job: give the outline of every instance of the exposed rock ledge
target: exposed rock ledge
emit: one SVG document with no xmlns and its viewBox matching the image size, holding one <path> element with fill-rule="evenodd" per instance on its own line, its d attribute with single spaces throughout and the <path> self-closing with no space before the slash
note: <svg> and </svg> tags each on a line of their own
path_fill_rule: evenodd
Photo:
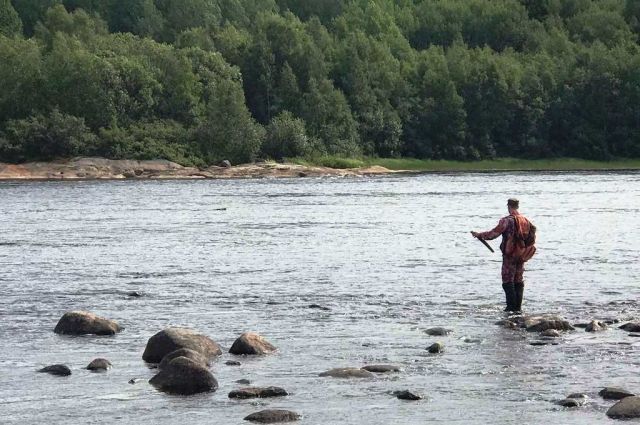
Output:
<svg viewBox="0 0 640 425">
<path fill-rule="evenodd" d="M 0 180 L 85 180 L 108 179 L 214 179 L 237 178 L 275 178 L 298 177 L 339 176 L 356 176 L 394 173 L 384 167 L 377 166 L 353 169 L 336 169 L 324 167 L 313 167 L 290 164 L 262 163 L 240 165 L 227 168 L 214 166 L 202 169 L 191 167 L 184 167 L 176 163 L 165 160 L 148 160 L 144 161 L 130 160 L 112 160 L 101 158 L 75 158 L 70 160 L 50 162 L 35 162 L 19 164 L 0 163 Z"/>
</svg>

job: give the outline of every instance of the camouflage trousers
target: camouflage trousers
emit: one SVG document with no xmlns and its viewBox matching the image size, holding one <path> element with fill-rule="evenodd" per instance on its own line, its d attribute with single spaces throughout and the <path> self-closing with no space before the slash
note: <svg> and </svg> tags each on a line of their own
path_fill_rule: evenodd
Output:
<svg viewBox="0 0 640 425">
<path fill-rule="evenodd" d="M 524 263 L 518 259 L 514 259 L 510 257 L 503 256 L 503 260 L 501 272 L 502 276 L 502 283 L 523 283 Z"/>
</svg>

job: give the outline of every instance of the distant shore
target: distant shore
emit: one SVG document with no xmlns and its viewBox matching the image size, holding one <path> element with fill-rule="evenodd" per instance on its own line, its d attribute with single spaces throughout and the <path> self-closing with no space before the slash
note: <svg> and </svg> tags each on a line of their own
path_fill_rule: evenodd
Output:
<svg viewBox="0 0 640 425">
<path fill-rule="evenodd" d="M 115 160 L 88 157 L 48 162 L 32 162 L 20 164 L 0 163 L 0 180 L 93 180 L 146 179 L 219 179 L 312 177 L 335 176 L 340 177 L 410 173 L 447 172 L 496 172 L 519 171 L 609 171 L 640 170 L 640 160 L 592 161 L 573 159 L 536 160 L 502 159 L 469 162 L 436 160 L 398 159 L 371 158 L 365 159 L 350 159 L 325 157 L 314 160 L 293 159 L 288 163 L 262 162 L 232 166 L 212 166 L 204 168 L 188 167 L 166 160 Z"/>
</svg>

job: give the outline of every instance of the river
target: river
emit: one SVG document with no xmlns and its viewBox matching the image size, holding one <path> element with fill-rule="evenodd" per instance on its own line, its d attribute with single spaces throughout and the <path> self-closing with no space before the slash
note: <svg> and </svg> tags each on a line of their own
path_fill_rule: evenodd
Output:
<svg viewBox="0 0 640 425">
<path fill-rule="evenodd" d="M 303 424 L 415 424 L 419 423 L 510 424 L 603 424 L 610 402 L 596 396 L 601 387 L 618 385 L 640 393 L 640 340 L 616 328 L 593 334 L 580 329 L 563 335 L 558 345 L 532 346 L 535 334 L 505 329 L 493 324 L 504 315 L 499 253 L 492 254 L 468 234 L 470 230 L 489 230 L 506 211 L 506 198 L 519 197 L 522 211 L 538 226 L 538 253 L 527 266 L 524 309 L 528 313 L 553 311 L 576 323 L 597 319 L 639 317 L 640 173 L 482 173 L 354 178 L 176 181 L 0 182 L 0 409 L 4 425 L 43 422 L 51 424 L 176 424 L 243 423 L 242 417 L 264 408 L 288 408 L 303 415 Z M 140 359 L 149 336 L 170 325 L 191 327 L 208 335 L 222 345 L 224 353 L 211 368 L 221 387 L 216 392 L 189 397 L 169 396 L 157 391 L 146 382 L 155 373 Z M 70 337 L 53 334 L 53 328 L 64 312 L 80 308 L 117 321 L 127 329 L 114 337 Z M 228 349 L 240 332 L 257 331 L 280 349 L 276 354 L 258 358 L 239 358 L 241 367 L 227 366 Z M 369 380 L 322 378 L 317 374 L 330 368 L 384 363 L 400 365 L 402 372 Z M 291 395 L 280 399 L 232 400 L 226 396 L 244 377 L 256 385 L 283 386 Z M 585 406 L 571 411 L 553 403 L 573 392 L 585 392 L 591 397 Z M 37 369 L 52 363 L 66 363 L 74 373 L 64 378 L 37 373 Z M 109 372 L 98 374 L 82 369 L 95 357 L 105 357 L 114 364 Z M 426 398 L 417 402 L 398 401 L 391 393 L 404 388 L 419 392 Z M 438 325 L 454 330 L 449 336 L 431 337 L 423 331 Z M 436 340 L 445 343 L 445 353 L 431 356 L 425 349 Z M 137 299 L 126 295 L 133 290 L 144 294 Z M 315 303 L 330 310 L 308 308 Z"/>
</svg>

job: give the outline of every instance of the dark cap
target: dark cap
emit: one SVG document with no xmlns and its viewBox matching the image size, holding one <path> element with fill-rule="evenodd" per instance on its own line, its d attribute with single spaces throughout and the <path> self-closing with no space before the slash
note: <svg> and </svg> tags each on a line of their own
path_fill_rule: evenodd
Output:
<svg viewBox="0 0 640 425">
<path fill-rule="evenodd" d="M 514 209 L 518 209 L 519 207 L 519 200 L 514 198 L 510 198 L 509 200 L 508 198 L 507 206 L 512 208 Z"/>
</svg>

